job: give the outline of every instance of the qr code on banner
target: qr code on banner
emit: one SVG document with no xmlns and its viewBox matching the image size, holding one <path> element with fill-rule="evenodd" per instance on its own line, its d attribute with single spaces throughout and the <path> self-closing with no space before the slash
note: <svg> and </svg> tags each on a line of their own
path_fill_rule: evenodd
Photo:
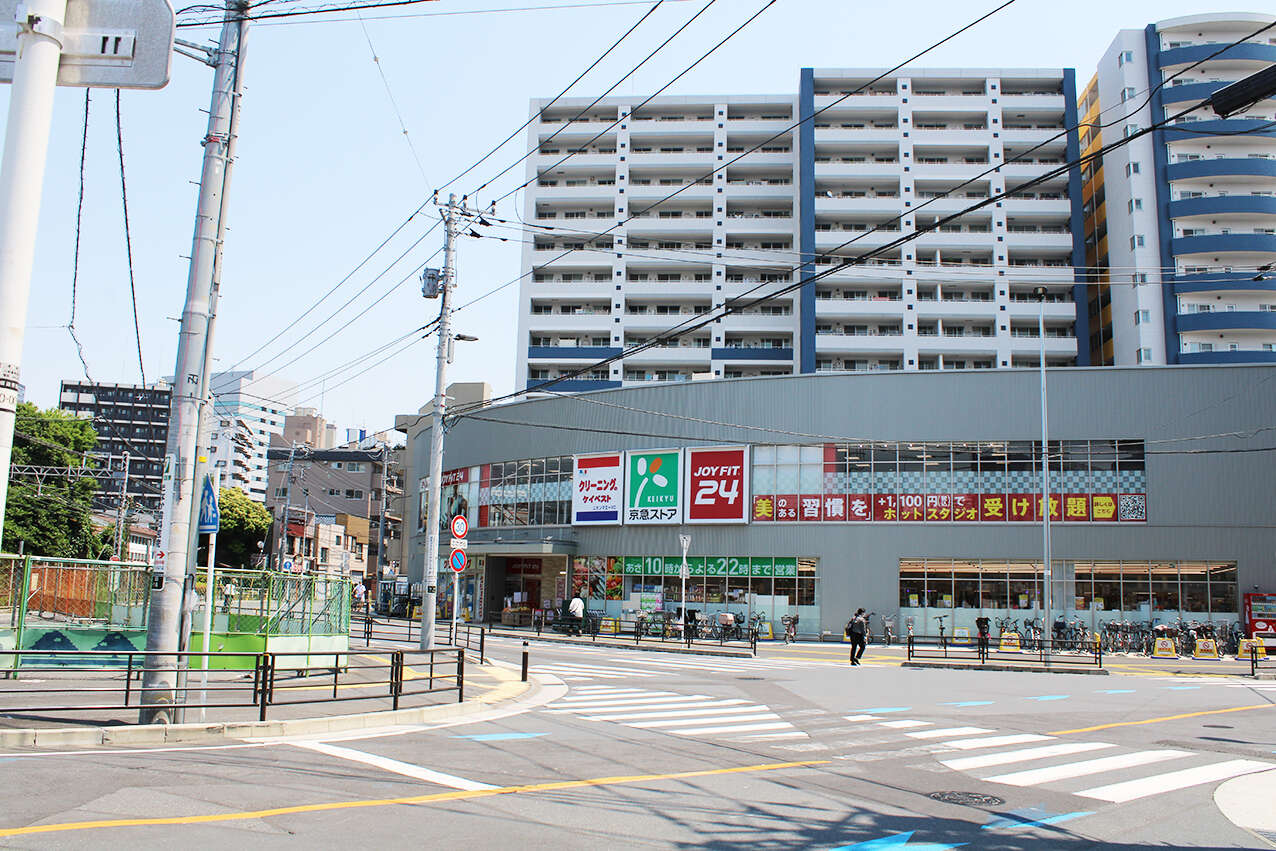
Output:
<svg viewBox="0 0 1276 851">
<path fill-rule="evenodd" d="M 1146 496 L 1142 494 L 1126 494 L 1119 497 L 1119 521 L 1141 521 L 1146 520 Z"/>
</svg>

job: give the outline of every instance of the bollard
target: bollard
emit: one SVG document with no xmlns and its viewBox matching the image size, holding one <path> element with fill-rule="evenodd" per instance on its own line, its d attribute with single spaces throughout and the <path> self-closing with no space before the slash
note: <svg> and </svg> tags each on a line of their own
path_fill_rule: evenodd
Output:
<svg viewBox="0 0 1276 851">
<path fill-rule="evenodd" d="M 480 665 L 485 664 L 485 642 L 486 630 L 484 627 L 480 627 L 479 653 L 480 657 Z"/>
<path fill-rule="evenodd" d="M 464 702 L 464 651 L 458 649 L 457 668 L 457 678 L 458 702 Z"/>
<path fill-rule="evenodd" d="M 521 677 L 522 682 L 527 682 L 528 680 L 529 653 L 527 641 L 523 641 L 522 646 Z"/>
</svg>

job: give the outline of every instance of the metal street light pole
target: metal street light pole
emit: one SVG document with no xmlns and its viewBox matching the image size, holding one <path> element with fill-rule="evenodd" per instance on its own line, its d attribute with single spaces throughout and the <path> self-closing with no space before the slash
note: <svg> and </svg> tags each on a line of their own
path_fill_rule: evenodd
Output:
<svg viewBox="0 0 1276 851">
<path fill-rule="evenodd" d="M 1052 588 L 1050 518 L 1051 512 L 1050 497 L 1048 433 L 1048 419 L 1045 336 L 1044 331 L 1044 307 L 1048 291 L 1046 287 L 1040 286 L 1033 290 L 1039 301 L 1039 357 L 1042 448 L 1042 514 L 1044 603 L 1044 614 L 1043 633 L 1048 639 L 1053 637 L 1051 617 L 1053 607 Z"/>
</svg>

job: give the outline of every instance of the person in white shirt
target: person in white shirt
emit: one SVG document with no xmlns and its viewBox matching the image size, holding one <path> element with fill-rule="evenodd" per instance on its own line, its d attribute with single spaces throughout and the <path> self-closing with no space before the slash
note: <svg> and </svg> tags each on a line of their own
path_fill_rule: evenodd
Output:
<svg viewBox="0 0 1276 851">
<path fill-rule="evenodd" d="M 575 634 L 580 635 L 585 611 L 585 603 L 579 592 L 570 602 L 568 608 L 569 614 L 574 621 L 573 629 Z"/>
</svg>

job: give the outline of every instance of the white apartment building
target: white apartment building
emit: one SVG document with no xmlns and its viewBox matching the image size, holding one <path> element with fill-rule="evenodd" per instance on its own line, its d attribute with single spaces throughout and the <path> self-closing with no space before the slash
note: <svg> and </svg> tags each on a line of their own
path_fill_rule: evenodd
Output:
<svg viewBox="0 0 1276 851">
<path fill-rule="evenodd" d="M 838 260 L 884 245 L 982 198 L 1058 167 L 1075 151 L 1075 86 L 1071 70 L 905 70 L 850 96 L 880 71 L 805 69 L 797 96 L 661 97 L 634 113 L 632 100 L 608 98 L 574 121 L 586 101 L 533 102 L 529 138 L 540 152 L 529 160 L 525 218 L 531 227 L 523 253 L 517 384 L 528 387 L 563 376 L 683 324 L 714 307 L 745 304 L 833 266 Z M 1046 285 L 1047 363 L 1072 365 L 1077 359 L 1072 263 L 1081 220 L 1072 213 L 1080 177 L 1073 170 L 874 259 L 691 330 L 679 338 L 555 385 L 554 390 L 573 391 L 668 381 L 842 370 L 978 368 L 1035 365 L 1038 361 L 1036 285 Z M 1041 142 L 1030 158 L 986 176 L 981 173 Z"/>
<path fill-rule="evenodd" d="M 214 414 L 207 446 L 209 464 L 220 476 L 221 487 L 238 488 L 247 494 L 251 494 L 254 446 L 253 429 L 246 421 L 240 418 Z"/>
<path fill-rule="evenodd" d="M 297 393 L 296 384 L 272 375 L 256 376 L 253 370 L 215 373 L 211 378 L 210 387 L 214 400 L 214 416 L 221 420 L 243 420 L 251 433 L 251 455 L 246 473 L 248 495 L 256 501 L 265 503 L 268 484 L 268 466 L 266 455 L 272 434 L 279 435 L 283 434 L 284 418 L 295 408 Z"/>
<path fill-rule="evenodd" d="M 1276 361 L 1276 277 L 1261 279 L 1260 268 L 1276 261 L 1276 128 L 1276 100 L 1266 99 L 1245 113 L 1221 120 L 1208 107 L 1178 118 L 1173 128 L 1138 139 L 1104 156 L 1104 211 L 1094 213 L 1106 222 L 1107 277 L 1110 282 L 1112 360 L 1116 365 L 1265 362 Z M 1095 83 L 1105 142 L 1117 139 L 1190 108 L 1225 86 L 1276 62 L 1276 30 L 1251 38 L 1249 34 L 1274 20 L 1271 14 L 1217 13 L 1178 18 L 1120 32 L 1100 62 Z M 1187 71 L 1229 43 L 1241 43 Z"/>
</svg>

